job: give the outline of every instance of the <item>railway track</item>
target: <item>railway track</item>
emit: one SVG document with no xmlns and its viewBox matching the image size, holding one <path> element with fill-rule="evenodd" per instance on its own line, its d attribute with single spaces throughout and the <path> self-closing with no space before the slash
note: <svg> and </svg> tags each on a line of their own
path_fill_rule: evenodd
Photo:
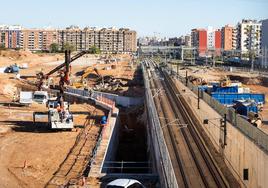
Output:
<svg viewBox="0 0 268 188">
<path fill-rule="evenodd" d="M 95 135 L 92 135 L 92 129 L 97 127 L 94 127 L 95 121 L 95 119 L 89 117 L 93 117 L 96 116 L 96 109 L 94 109 L 90 114 L 86 120 L 84 124 L 84 129 L 81 129 L 72 148 L 70 150 L 68 154 L 57 170 L 53 175 L 51 179 L 48 182 L 45 187 L 49 188 L 52 187 L 56 187 L 64 185 L 64 186 L 68 185 L 69 181 L 73 179 L 77 179 L 81 177 L 88 163 L 88 162 L 92 156 L 92 152 L 94 147 L 96 143 L 92 142 L 92 139 L 87 139 Z M 100 127 L 99 133 L 101 132 L 101 128 Z M 96 136 L 95 134 L 96 138 L 97 140 L 97 134 Z"/>
<path fill-rule="evenodd" d="M 164 92 L 160 95 L 153 91 L 154 100 L 159 113 L 160 121 L 167 145 L 170 152 L 172 162 L 179 187 L 229 187 L 229 186 L 213 159 L 213 158 L 206 147 L 201 137 L 195 127 L 195 123 L 192 119 L 185 106 L 185 102 L 179 94 L 179 91 L 167 73 L 160 69 L 151 66 L 156 64 L 149 60 L 150 70 L 157 69 L 154 71 L 149 71 L 152 78 L 150 82 L 153 88 L 164 88 Z M 163 79 L 155 79 L 159 77 Z M 159 75 L 156 76 L 155 72 Z"/>
</svg>

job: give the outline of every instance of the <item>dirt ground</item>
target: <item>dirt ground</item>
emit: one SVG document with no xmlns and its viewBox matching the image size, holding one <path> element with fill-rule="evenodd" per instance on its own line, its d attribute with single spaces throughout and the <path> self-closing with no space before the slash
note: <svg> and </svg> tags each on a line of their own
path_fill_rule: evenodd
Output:
<svg viewBox="0 0 268 188">
<path fill-rule="evenodd" d="M 33 104 L 29 107 L 19 107 L 5 105 L 14 99 L 20 88 L 31 90 L 37 89 L 35 87 L 28 84 L 25 81 L 14 79 L 15 75 L 0 73 L 0 187 L 5 188 L 30 187 L 34 188 L 39 187 L 44 187 L 46 183 L 50 180 L 54 172 L 58 170 L 60 164 L 62 163 L 73 146 L 79 133 L 89 120 L 89 113 L 96 109 L 95 107 L 85 104 L 74 104 L 70 106 L 70 110 L 74 115 L 74 122 L 77 127 L 76 131 L 52 131 L 47 129 L 42 122 L 37 124 L 40 126 L 34 125 L 32 115 L 34 111 L 47 111 L 45 105 Z M 21 75 L 34 75 L 42 69 L 47 72 L 56 66 L 48 63 L 58 61 L 63 59 L 63 55 L 47 54 L 33 54 L 29 52 L 0 51 L 0 67 L 8 66 L 15 63 L 19 65 L 24 63 L 28 63 L 29 68 L 20 70 Z M 95 112 L 97 116 L 101 116 L 105 113 L 98 108 Z M 93 135 L 97 135 L 100 128 L 95 128 L 91 130 Z M 96 142 L 95 137 L 92 136 L 92 143 Z M 82 66 L 78 66 L 74 68 L 78 71 Z"/>
<path fill-rule="evenodd" d="M 74 144 L 77 135 L 79 131 L 73 131 L 69 132 L 65 131 L 61 131 L 53 132 L 43 127 L 36 127 L 32 122 L 32 114 L 33 110 L 45 110 L 45 106 L 36 104 L 31 107 L 12 107 L 0 106 L 0 183 L 0 187 L 43 187 L 51 177 L 65 158 L 71 148 Z M 71 110 L 73 113 L 77 112 L 78 114 L 74 115 L 74 121 L 76 126 L 83 126 L 86 121 L 86 116 L 84 113 L 79 115 L 80 112 L 88 112 L 92 111 L 94 107 L 87 105 L 80 105 L 76 104 L 71 106 Z M 103 115 L 102 111 L 98 109 L 98 115 Z M 98 134 L 98 129 L 94 129 L 95 133 L 93 134 Z"/>
</svg>

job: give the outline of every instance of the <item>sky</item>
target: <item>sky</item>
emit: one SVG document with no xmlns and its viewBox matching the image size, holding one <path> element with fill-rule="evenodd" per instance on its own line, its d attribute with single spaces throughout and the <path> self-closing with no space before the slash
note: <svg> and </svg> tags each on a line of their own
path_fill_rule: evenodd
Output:
<svg viewBox="0 0 268 188">
<path fill-rule="evenodd" d="M 0 24 L 6 24 L 10 25 L 17 24 L 27 28 L 42 28 L 50 26 L 56 28 L 64 28 L 70 25 L 76 25 L 82 27 L 88 26 L 97 27 L 118 27 L 116 28 L 127 27 L 136 30 L 139 36 L 161 36 L 174 37 L 190 33 L 192 28 L 205 28 L 212 25 L 215 28 L 219 28 L 227 24 L 235 25 L 244 18 L 261 20 L 262 19 L 268 19 L 268 0 L 93 0 L 14 0 L 10 1 L 6 0 L 2 0 L 0 4 Z"/>
</svg>

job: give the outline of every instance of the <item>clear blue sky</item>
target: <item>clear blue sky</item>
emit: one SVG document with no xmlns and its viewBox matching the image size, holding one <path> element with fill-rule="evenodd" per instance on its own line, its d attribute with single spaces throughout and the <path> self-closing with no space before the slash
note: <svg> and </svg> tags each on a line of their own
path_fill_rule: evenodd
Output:
<svg viewBox="0 0 268 188">
<path fill-rule="evenodd" d="M 50 26 L 58 28 L 63 28 L 70 25 L 77 25 L 81 27 L 87 26 L 108 27 L 114 26 L 117 27 L 128 27 L 137 30 L 139 36 L 154 35 L 155 32 L 162 36 L 179 36 L 188 33 L 192 28 L 199 27 L 206 27 L 209 25 L 215 27 L 220 27 L 226 24 L 235 24 L 243 18 L 260 19 L 268 19 L 268 0 L 177 0 L 93 0 L 12 0 L 2 0 L 0 12 L 0 24 L 19 24 L 29 28 Z"/>
</svg>

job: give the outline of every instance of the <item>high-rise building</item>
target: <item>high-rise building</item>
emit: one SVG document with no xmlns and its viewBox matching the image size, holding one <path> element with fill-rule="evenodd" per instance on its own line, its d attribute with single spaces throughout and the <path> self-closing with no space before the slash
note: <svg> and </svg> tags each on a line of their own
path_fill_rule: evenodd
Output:
<svg viewBox="0 0 268 188">
<path fill-rule="evenodd" d="M 202 56 L 206 55 L 207 47 L 208 46 L 207 39 L 207 31 L 204 29 L 192 29 L 191 34 L 191 40 L 192 46 L 197 48 L 200 56 Z"/>
<path fill-rule="evenodd" d="M 240 49 L 242 54 L 246 54 L 251 52 L 257 55 L 260 53 L 261 33 L 261 23 L 256 21 L 257 20 L 242 20 L 242 22 L 238 23 L 237 28 L 237 48 L 239 51 Z"/>
<path fill-rule="evenodd" d="M 221 48 L 221 32 L 220 30 L 216 30 L 211 27 L 208 27 L 207 32 L 207 39 L 208 43 L 207 44 L 207 48 L 210 50 L 215 50 L 219 51 Z"/>
<path fill-rule="evenodd" d="M 227 26 L 222 27 L 221 32 L 222 48 L 224 51 L 228 51 L 233 50 L 233 34 L 234 30 L 233 26 L 229 25 L 225 25 Z"/>
<path fill-rule="evenodd" d="M 267 48 L 268 51 L 268 19 L 265 20 L 262 20 L 261 33 L 261 47 L 262 49 Z"/>
</svg>

